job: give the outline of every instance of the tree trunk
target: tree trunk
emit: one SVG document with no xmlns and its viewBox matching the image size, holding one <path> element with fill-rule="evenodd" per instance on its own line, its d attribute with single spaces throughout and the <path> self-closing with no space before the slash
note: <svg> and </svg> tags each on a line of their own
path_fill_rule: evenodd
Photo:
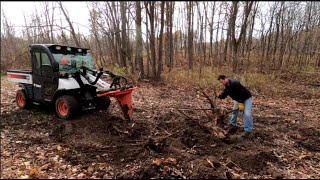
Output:
<svg viewBox="0 0 320 180">
<path fill-rule="evenodd" d="M 271 46 L 272 32 L 273 23 L 274 13 L 275 9 L 274 8 L 272 14 L 271 18 L 270 25 L 268 32 L 269 33 L 265 36 L 268 37 L 267 43 L 266 46 L 267 47 L 266 52 L 265 60 L 267 61 L 271 60 L 269 59 L 270 55 L 270 50 Z"/>
<path fill-rule="evenodd" d="M 143 51 L 142 38 L 141 23 L 142 19 L 141 14 L 141 8 L 140 1 L 137 1 L 136 4 L 136 52 L 135 63 L 138 68 L 140 72 L 140 78 L 144 78 L 144 74 L 143 59 L 142 55 Z"/>
<path fill-rule="evenodd" d="M 162 57 L 163 47 L 162 49 L 163 43 L 163 37 L 164 21 L 164 10 L 165 2 L 161 2 L 161 7 L 160 14 L 161 12 L 160 27 L 159 41 L 158 56 L 158 67 L 156 79 L 159 80 L 161 79 L 162 65 L 163 67 Z"/>
<path fill-rule="evenodd" d="M 150 66 L 151 62 L 150 53 L 150 47 L 149 40 L 150 38 L 148 26 L 148 15 L 147 10 L 146 11 L 146 17 L 145 15 L 146 19 L 146 43 L 147 59 L 147 76 L 150 77 Z M 146 9 L 147 9 L 147 6 L 145 1 L 145 3 Z"/>
<path fill-rule="evenodd" d="M 278 42 L 280 30 L 280 21 L 279 23 L 280 19 L 279 14 L 278 12 L 276 19 L 276 30 L 274 44 L 273 50 L 272 65 L 273 67 L 271 68 L 275 69 L 276 65 L 275 58 L 276 60 L 276 55 Z"/>
<path fill-rule="evenodd" d="M 192 69 L 193 65 L 193 2 L 191 1 L 189 2 L 187 2 L 187 12 L 188 34 L 188 44 L 187 42 L 188 48 L 188 65 L 189 69 Z"/>
<path fill-rule="evenodd" d="M 156 60 L 155 39 L 155 26 L 154 22 L 155 12 L 155 3 L 157 2 L 146 2 L 147 4 L 146 10 L 147 10 L 150 22 L 150 39 L 151 57 L 151 64 L 152 78 L 155 78 L 156 76 Z"/>
<path fill-rule="evenodd" d="M 236 39 L 235 34 L 235 25 L 238 9 L 238 2 L 233 1 L 232 4 L 231 12 L 230 17 L 230 21 L 229 28 L 228 28 L 230 31 L 231 49 L 232 53 L 232 71 L 235 72 L 236 72 L 237 68 L 237 60 L 238 62 L 237 52 L 238 48 Z"/>
<path fill-rule="evenodd" d="M 216 32 L 216 37 L 215 41 L 216 39 L 215 46 L 215 54 L 218 59 L 219 56 L 218 65 L 220 65 L 221 61 L 220 56 L 220 52 L 218 48 L 219 43 L 218 39 L 219 35 L 220 22 L 221 10 L 221 6 L 219 9 L 218 22 Z"/>
<path fill-rule="evenodd" d="M 224 46 L 224 54 L 223 52 L 224 58 L 223 56 L 224 62 L 228 62 L 227 61 L 228 47 L 230 43 L 231 40 L 230 35 L 231 28 L 230 26 L 231 22 L 231 18 L 229 18 L 228 24 L 227 35 Z"/>
<path fill-rule="evenodd" d="M 126 26 L 127 22 L 126 17 L 126 3 L 125 1 L 121 1 L 120 4 L 121 22 L 121 63 L 121 67 L 127 67 L 127 62 L 126 64 L 127 56 L 127 39 Z"/>
<path fill-rule="evenodd" d="M 169 24 L 169 68 L 170 66 L 169 70 L 170 72 L 173 67 L 173 57 L 174 53 L 173 48 L 174 50 L 173 43 L 173 35 L 172 31 L 173 25 L 173 20 L 174 6 L 174 2 L 170 2 L 170 7 Z"/>
<path fill-rule="evenodd" d="M 258 6 L 258 4 L 256 1 L 253 14 L 251 18 L 251 25 L 249 33 L 248 42 L 246 47 L 247 55 L 247 62 L 246 69 L 248 70 L 251 63 L 250 62 L 251 47 L 252 43 L 252 39 L 253 33 L 255 22 L 256 14 Z"/>
</svg>

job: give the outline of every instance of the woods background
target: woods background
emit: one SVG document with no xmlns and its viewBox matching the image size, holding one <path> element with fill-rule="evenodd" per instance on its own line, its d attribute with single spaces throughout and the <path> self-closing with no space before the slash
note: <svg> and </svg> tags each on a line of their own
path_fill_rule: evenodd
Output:
<svg viewBox="0 0 320 180">
<path fill-rule="evenodd" d="M 175 70 L 192 70 L 201 76 L 205 70 L 213 68 L 222 68 L 236 73 L 241 72 L 251 72 L 268 73 L 288 70 L 301 71 L 317 71 L 320 67 L 320 2 L 256 2 L 252 1 L 244 2 L 168 2 L 141 2 L 87 2 L 87 9 L 90 13 L 89 28 L 90 35 L 86 36 L 76 28 L 76 23 L 70 18 L 68 10 L 64 7 L 63 2 L 42 2 L 42 9 L 38 9 L 31 14 L 24 16 L 25 23 L 22 27 L 22 33 L 17 33 L 17 27 L 12 24 L 12 20 L 7 18 L 3 10 L 1 16 L 2 29 L 1 34 L 1 72 L 11 68 L 30 68 L 28 49 L 28 44 L 45 43 L 54 43 L 72 46 L 80 46 L 90 48 L 96 61 L 96 66 L 111 69 L 117 68 L 128 74 L 134 75 L 138 78 L 147 78 L 155 80 L 162 80 L 162 75 Z M 67 21 L 67 26 L 62 25 L 62 21 Z"/>
</svg>

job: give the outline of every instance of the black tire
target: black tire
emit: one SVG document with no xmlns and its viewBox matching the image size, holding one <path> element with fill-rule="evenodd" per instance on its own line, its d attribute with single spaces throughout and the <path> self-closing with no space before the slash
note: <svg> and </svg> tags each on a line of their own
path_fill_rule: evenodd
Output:
<svg viewBox="0 0 320 180">
<path fill-rule="evenodd" d="M 70 119 L 76 115 L 79 109 L 79 104 L 76 98 L 70 95 L 64 95 L 59 97 L 58 97 L 55 102 L 55 110 L 58 117 L 65 120 L 69 120 Z"/>
<path fill-rule="evenodd" d="M 100 110 L 107 110 L 110 105 L 111 102 L 110 97 L 101 97 L 97 98 L 97 109 Z"/>
<path fill-rule="evenodd" d="M 21 89 L 17 91 L 16 94 L 16 100 L 15 98 L 18 107 L 21 109 L 30 109 L 28 108 L 32 105 L 31 104 L 30 100 L 26 94 L 25 90 Z"/>
</svg>

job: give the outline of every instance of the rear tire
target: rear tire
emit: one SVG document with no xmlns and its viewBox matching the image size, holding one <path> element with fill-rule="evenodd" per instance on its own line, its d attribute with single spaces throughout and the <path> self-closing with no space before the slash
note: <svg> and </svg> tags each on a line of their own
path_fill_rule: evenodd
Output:
<svg viewBox="0 0 320 180">
<path fill-rule="evenodd" d="M 55 102 L 55 108 L 57 116 L 62 119 L 66 120 L 70 119 L 75 116 L 78 111 L 79 107 L 78 109 L 79 106 L 78 102 L 75 97 L 68 95 L 65 95 L 58 97 Z"/>
<path fill-rule="evenodd" d="M 111 102 L 110 97 L 101 97 L 97 98 L 97 109 L 100 110 L 107 110 L 110 105 Z"/>
<path fill-rule="evenodd" d="M 27 96 L 25 92 L 25 90 L 21 89 L 17 91 L 16 94 L 16 100 L 17 106 L 21 109 L 27 109 L 29 108 L 31 103 L 30 102 L 30 101 Z"/>
</svg>

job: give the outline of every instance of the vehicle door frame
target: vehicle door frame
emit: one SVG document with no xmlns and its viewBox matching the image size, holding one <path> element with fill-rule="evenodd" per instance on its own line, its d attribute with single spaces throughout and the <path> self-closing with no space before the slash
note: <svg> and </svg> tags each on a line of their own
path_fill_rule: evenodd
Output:
<svg viewBox="0 0 320 180">
<path fill-rule="evenodd" d="M 49 50 L 45 45 L 33 45 L 30 47 L 30 51 L 32 66 L 33 90 L 33 97 L 34 101 L 39 102 L 50 102 L 53 100 L 53 96 L 58 87 L 59 75 L 59 65 L 55 60 L 52 54 Z M 48 71 L 49 75 L 44 74 L 43 69 L 42 57 L 42 53 L 44 53 L 48 56 L 52 70 L 52 73 Z M 36 69 L 37 58 L 35 54 L 37 52 L 41 53 L 40 54 L 40 69 Z M 51 70 L 49 69 L 51 68 L 47 69 L 45 70 Z"/>
</svg>

